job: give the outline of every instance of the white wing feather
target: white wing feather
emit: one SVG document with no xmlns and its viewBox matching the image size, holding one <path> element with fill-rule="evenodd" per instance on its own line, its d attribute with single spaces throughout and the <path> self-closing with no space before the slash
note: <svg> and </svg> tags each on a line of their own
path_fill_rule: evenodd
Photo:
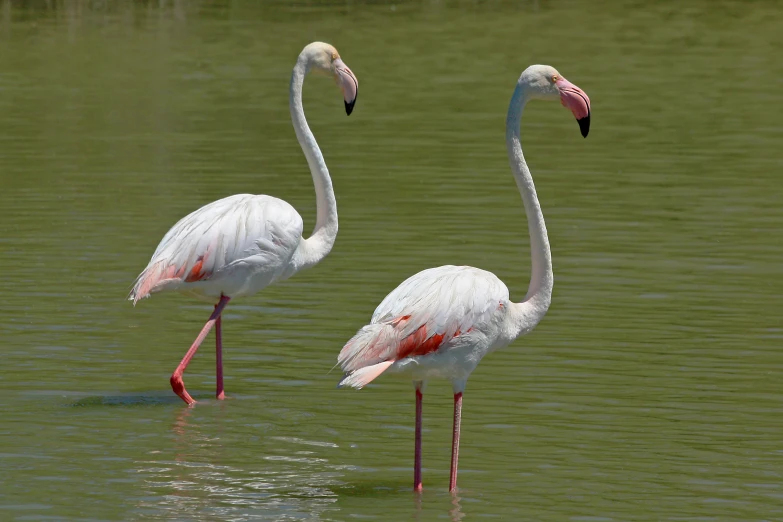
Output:
<svg viewBox="0 0 783 522">
<path fill-rule="evenodd" d="M 371 324 L 388 322 L 400 317 L 411 316 L 404 326 L 403 335 L 408 335 L 423 325 L 433 334 L 457 331 L 464 332 L 488 319 L 501 303 L 506 304 L 509 299 L 509 292 L 505 284 L 492 273 L 474 267 L 446 265 L 421 271 L 404 281 L 382 301 L 373 314 Z"/>
<path fill-rule="evenodd" d="M 148 265 L 137 279 L 129 298 L 135 302 L 153 292 L 168 289 L 175 289 L 186 283 L 206 280 L 214 281 L 225 278 L 238 269 L 250 270 L 256 275 L 264 274 L 269 282 L 285 277 L 288 265 L 301 239 L 303 224 L 301 217 L 292 206 L 280 199 L 263 195 L 238 194 L 211 203 L 182 218 L 166 234 L 156 249 Z"/>
<path fill-rule="evenodd" d="M 487 330 L 500 307 L 509 305 L 509 293 L 507 287 L 492 273 L 472 267 L 447 265 L 422 271 L 404 281 L 383 300 L 375 311 L 370 324 L 362 328 L 343 348 L 338 358 L 338 363 L 349 376 L 360 369 L 389 360 L 400 360 L 398 350 L 407 351 L 412 340 L 421 345 L 436 335 L 442 337 L 439 341 L 430 343 L 430 349 L 447 350 L 453 345 L 452 339 L 475 329 Z"/>
</svg>

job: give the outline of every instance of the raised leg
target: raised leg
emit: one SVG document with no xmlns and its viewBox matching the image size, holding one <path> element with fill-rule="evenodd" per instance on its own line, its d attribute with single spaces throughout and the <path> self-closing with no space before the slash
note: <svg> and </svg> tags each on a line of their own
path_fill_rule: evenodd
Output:
<svg viewBox="0 0 783 522">
<path fill-rule="evenodd" d="M 220 300 L 216 306 L 211 316 L 204 326 L 194 342 L 172 375 L 170 381 L 173 391 L 189 405 L 193 404 L 196 402 L 188 393 L 185 388 L 182 376 L 187 366 L 201 344 L 219 317 L 228 302 L 230 298 L 226 296 L 221 296 Z"/>
<path fill-rule="evenodd" d="M 225 400 L 223 377 L 222 350 L 222 316 L 218 316 L 215 323 L 216 347 L 216 398 L 219 400 Z M 214 308 L 217 309 L 217 304 Z"/>
<path fill-rule="evenodd" d="M 414 472 L 414 492 L 421 492 L 423 488 L 422 483 L 421 459 L 422 455 L 421 447 L 422 441 L 422 419 L 423 381 L 414 381 L 416 397 L 416 409 L 415 432 L 415 449 Z"/>
<path fill-rule="evenodd" d="M 458 392 L 454 394 L 454 410 L 453 433 L 452 449 L 451 466 L 449 488 L 450 493 L 456 491 L 459 450 L 460 432 L 462 401 L 463 392 Z"/>
</svg>

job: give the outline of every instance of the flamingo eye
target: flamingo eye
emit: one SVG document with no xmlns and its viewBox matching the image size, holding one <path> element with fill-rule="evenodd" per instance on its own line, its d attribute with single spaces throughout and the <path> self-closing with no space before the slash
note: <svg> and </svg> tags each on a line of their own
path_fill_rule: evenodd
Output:
<svg viewBox="0 0 783 522">
<path fill-rule="evenodd" d="M 553 75 L 551 79 L 553 83 L 558 81 L 559 77 L 558 75 Z"/>
</svg>

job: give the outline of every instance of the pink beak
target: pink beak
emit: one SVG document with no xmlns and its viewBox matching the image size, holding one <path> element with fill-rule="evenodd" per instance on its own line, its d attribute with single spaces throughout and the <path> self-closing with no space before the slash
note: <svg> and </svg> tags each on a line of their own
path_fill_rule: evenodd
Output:
<svg viewBox="0 0 783 522">
<path fill-rule="evenodd" d="M 344 63 L 339 57 L 334 62 L 338 85 L 340 86 L 343 92 L 346 112 L 348 116 L 352 113 L 358 93 L 358 80 L 351 70 Z"/>
<path fill-rule="evenodd" d="M 591 110 L 589 96 L 579 88 L 562 77 L 555 82 L 560 91 L 561 103 L 573 113 L 579 125 L 582 136 L 587 137 L 589 131 Z"/>
</svg>

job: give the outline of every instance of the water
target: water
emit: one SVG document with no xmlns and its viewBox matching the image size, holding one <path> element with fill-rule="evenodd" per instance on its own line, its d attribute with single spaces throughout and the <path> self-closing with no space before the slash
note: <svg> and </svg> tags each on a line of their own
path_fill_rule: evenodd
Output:
<svg viewBox="0 0 783 522">
<path fill-rule="evenodd" d="M 777 2 L 502 2 L 263 2 L 16 2 L 0 1 L 0 274 L 2 353 L 0 372 L 0 520 L 769 520 L 783 518 L 781 259 L 780 92 L 783 15 Z M 517 76 L 530 63 L 550 63 L 590 95 L 594 108 L 590 137 L 583 140 L 570 114 L 555 103 L 532 103 L 524 116 L 523 139 L 552 240 L 556 281 L 552 310 L 534 333 L 482 362 L 466 389 L 459 495 L 447 494 L 452 396 L 447 382 L 431 382 L 424 403 L 424 495 L 411 494 L 414 396 L 410 383 L 385 377 L 363 392 L 336 390 L 335 355 L 388 291 L 419 269 L 444 264 L 469 264 L 494 271 L 521 300 L 529 278 L 528 243 L 521 203 L 508 168 L 504 145 L 504 114 Z M 316 38 L 335 44 L 362 84 L 355 112 L 346 119 L 339 92 L 327 79 L 309 78 L 305 86 L 305 109 L 334 178 L 342 224 L 337 244 L 323 264 L 253 298 L 228 305 L 224 333 L 227 402 L 214 401 L 214 351 L 207 341 L 184 378 L 199 405 L 189 410 L 170 392 L 167 379 L 209 313 L 209 307 L 178 295 L 158 295 L 134 308 L 123 299 L 162 235 L 180 216 L 215 199 L 244 191 L 282 196 L 301 212 L 309 232 L 315 219 L 314 189 L 290 125 L 286 96 L 290 72 L 300 48 Z"/>
</svg>

